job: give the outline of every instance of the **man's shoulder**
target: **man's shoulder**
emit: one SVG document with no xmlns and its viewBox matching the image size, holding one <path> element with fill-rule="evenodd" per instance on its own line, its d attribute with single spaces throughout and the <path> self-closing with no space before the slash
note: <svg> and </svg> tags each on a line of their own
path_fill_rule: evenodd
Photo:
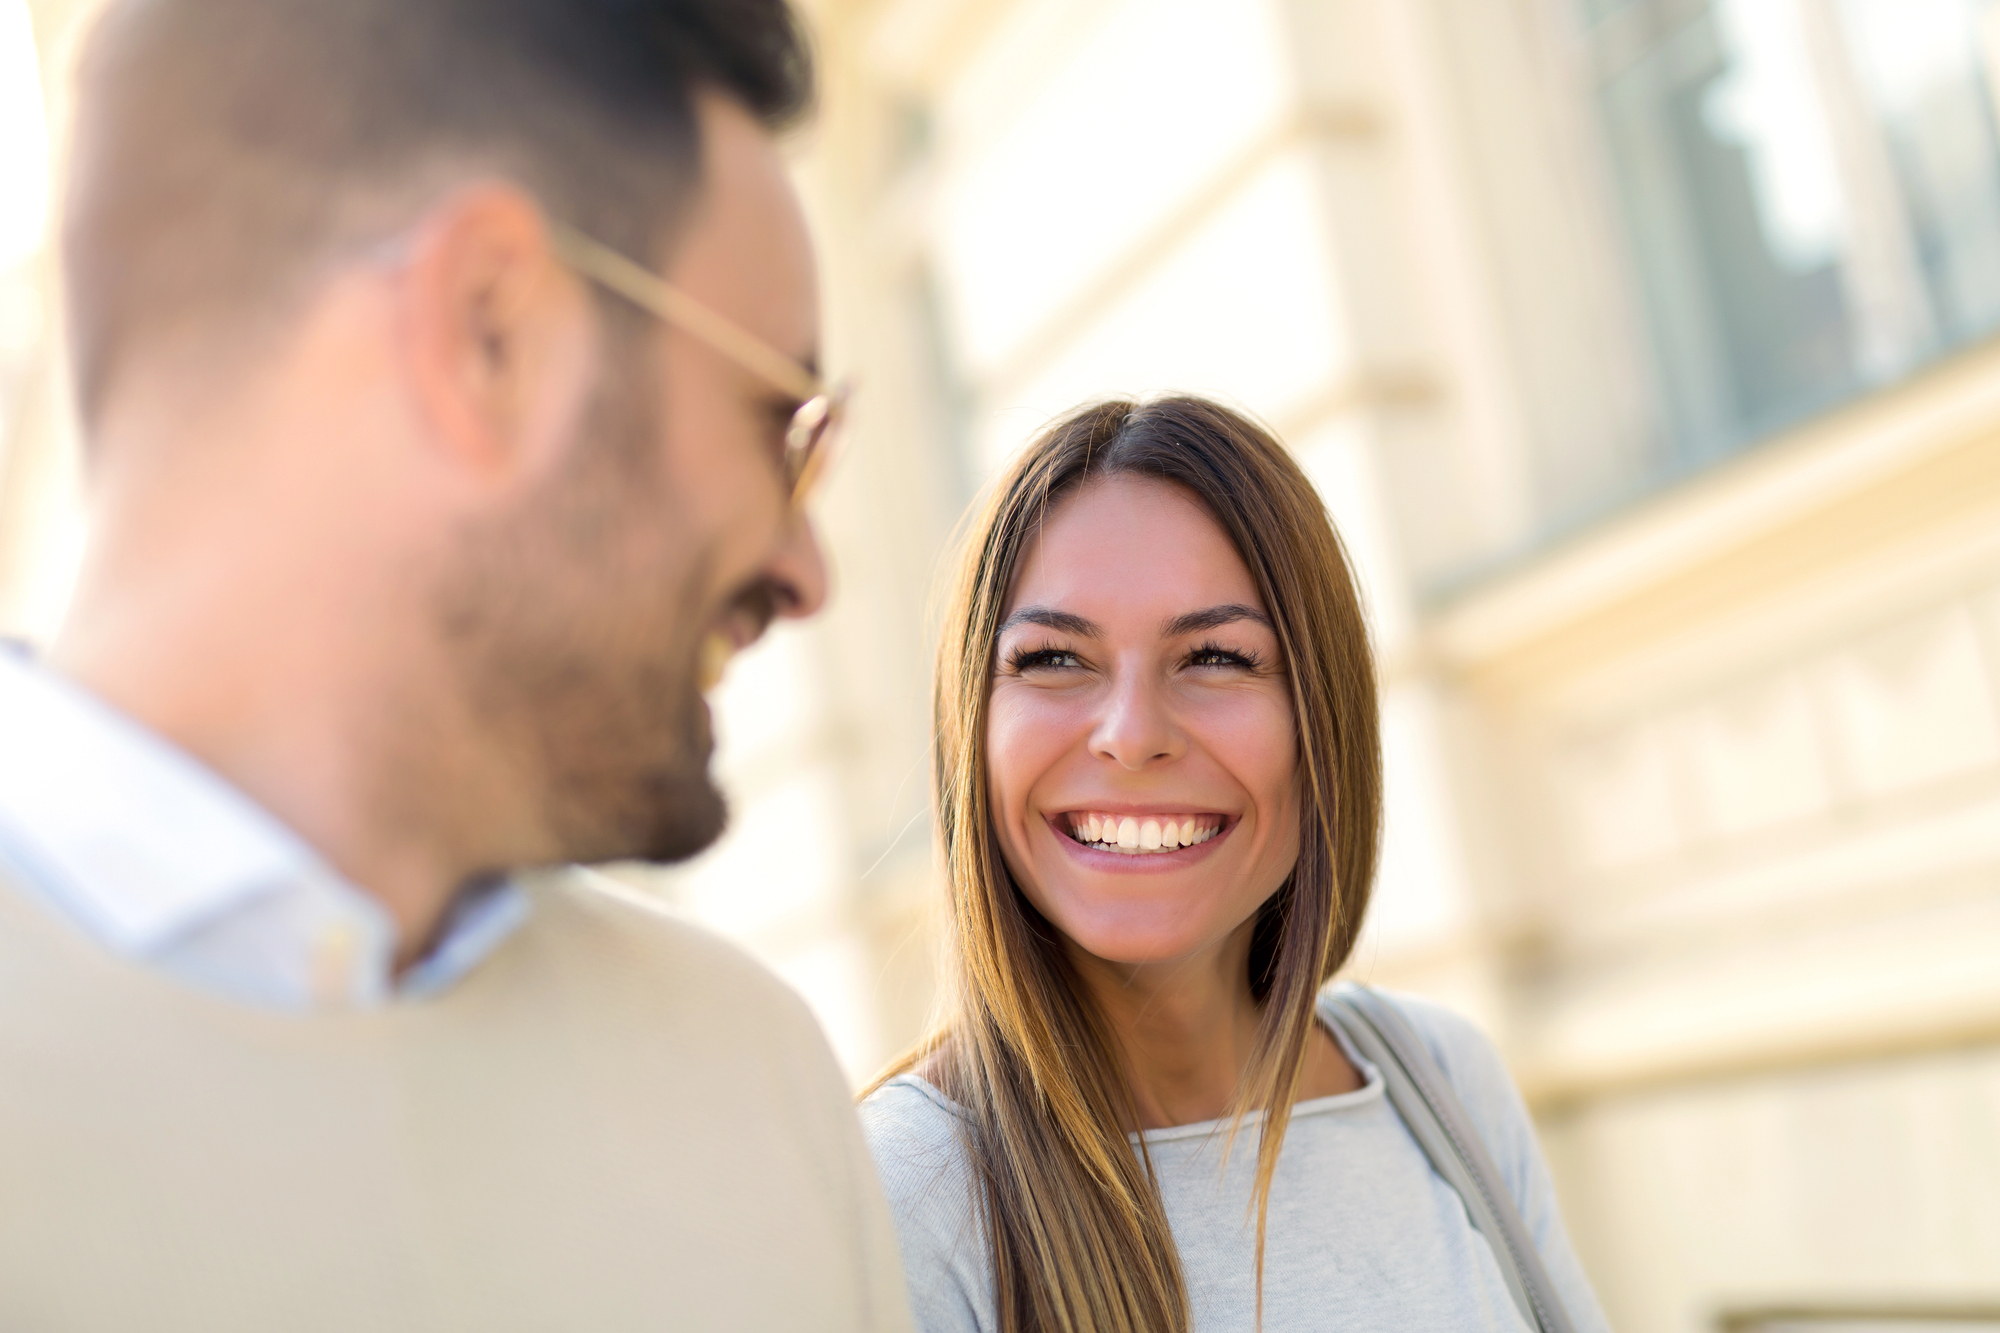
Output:
<svg viewBox="0 0 2000 1333">
<path fill-rule="evenodd" d="M 573 866 L 524 874 L 518 881 L 543 913 L 567 926 L 602 926 L 627 934 L 644 947 L 729 956 L 748 962 L 748 955 L 718 934 L 677 912 L 664 898 L 612 874 L 587 867 Z"/>
<path fill-rule="evenodd" d="M 523 878 L 522 885 L 532 901 L 534 927 L 525 933 L 529 943 L 578 957 L 581 964 L 608 982 L 628 987 L 695 995 L 713 1023 L 726 1024 L 731 1013 L 750 1023 L 809 1028 L 818 1040 L 817 1026 L 799 995 L 739 945 L 679 914 L 658 898 L 601 872 L 572 868 Z"/>
</svg>

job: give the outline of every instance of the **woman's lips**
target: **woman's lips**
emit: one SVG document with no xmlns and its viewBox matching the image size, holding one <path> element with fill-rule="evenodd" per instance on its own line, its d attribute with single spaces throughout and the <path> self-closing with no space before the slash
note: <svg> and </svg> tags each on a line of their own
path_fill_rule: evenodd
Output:
<svg viewBox="0 0 2000 1333">
<path fill-rule="evenodd" d="M 1215 841 L 1226 835 L 1234 824 L 1228 816 L 1211 812 L 1188 813 L 1168 812 L 1129 813 L 1077 810 L 1051 816 L 1048 822 L 1073 854 L 1105 868 L 1132 869 L 1159 864 L 1161 868 L 1205 856 Z"/>
</svg>

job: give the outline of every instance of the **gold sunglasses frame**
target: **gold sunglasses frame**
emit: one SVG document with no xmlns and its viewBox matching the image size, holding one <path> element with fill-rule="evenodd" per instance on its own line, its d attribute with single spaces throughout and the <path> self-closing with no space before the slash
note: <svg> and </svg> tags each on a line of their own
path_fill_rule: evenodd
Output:
<svg viewBox="0 0 2000 1333">
<path fill-rule="evenodd" d="M 564 264 L 656 317 L 687 332 L 745 370 L 800 403 L 786 430 L 783 469 L 793 506 L 802 505 L 830 461 L 842 429 L 850 388 L 846 383 L 829 387 L 817 374 L 711 308 L 683 292 L 643 266 L 559 220 L 547 219 L 552 246 Z"/>
</svg>

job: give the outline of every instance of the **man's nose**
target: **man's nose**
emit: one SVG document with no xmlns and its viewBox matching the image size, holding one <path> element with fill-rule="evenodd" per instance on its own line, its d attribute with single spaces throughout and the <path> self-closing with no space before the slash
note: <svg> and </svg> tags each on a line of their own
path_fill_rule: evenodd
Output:
<svg viewBox="0 0 2000 1333">
<path fill-rule="evenodd" d="M 793 515 L 777 553 L 768 568 L 768 578 L 778 594 L 776 610 L 781 617 L 807 618 L 823 608 L 829 592 L 829 575 L 824 555 L 811 519 L 803 510 Z"/>
<path fill-rule="evenodd" d="M 1184 739 L 1170 712 L 1162 683 L 1151 672 L 1121 667 L 1116 671 L 1102 712 L 1090 739 L 1092 753 L 1134 771 L 1178 756 L 1184 748 Z"/>
</svg>

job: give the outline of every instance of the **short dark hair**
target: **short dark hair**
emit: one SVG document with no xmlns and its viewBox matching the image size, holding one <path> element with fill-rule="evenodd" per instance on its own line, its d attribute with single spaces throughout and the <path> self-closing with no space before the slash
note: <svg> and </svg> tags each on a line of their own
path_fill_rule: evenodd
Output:
<svg viewBox="0 0 2000 1333">
<path fill-rule="evenodd" d="M 468 170 L 513 178 L 570 222 L 631 253 L 658 258 L 700 174 L 696 92 L 710 88 L 736 100 L 775 131 L 803 116 L 814 94 L 810 49 L 787 0 L 113 0 L 84 50 L 77 121 L 78 154 L 65 216 L 66 274 L 79 397 L 87 421 L 134 341 L 198 324 L 281 313 L 331 261 L 397 231 Z"/>
</svg>

